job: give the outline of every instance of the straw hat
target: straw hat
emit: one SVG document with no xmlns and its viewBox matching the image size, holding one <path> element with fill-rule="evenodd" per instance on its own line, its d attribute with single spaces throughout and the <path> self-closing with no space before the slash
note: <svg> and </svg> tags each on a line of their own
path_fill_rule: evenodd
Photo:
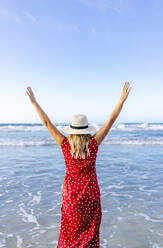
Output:
<svg viewBox="0 0 163 248">
<path fill-rule="evenodd" d="M 70 124 L 69 126 L 65 126 L 62 128 L 63 132 L 70 134 L 88 134 L 94 132 L 96 132 L 96 128 L 92 125 L 88 123 L 88 120 L 86 115 L 82 114 L 74 114 L 72 117 L 71 122 L 70 120 Z"/>
</svg>

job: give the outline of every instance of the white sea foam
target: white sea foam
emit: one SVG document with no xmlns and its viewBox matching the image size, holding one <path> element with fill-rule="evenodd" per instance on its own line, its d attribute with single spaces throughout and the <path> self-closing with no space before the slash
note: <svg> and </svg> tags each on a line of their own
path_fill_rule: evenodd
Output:
<svg viewBox="0 0 163 248">
<path fill-rule="evenodd" d="M 107 138 L 103 140 L 102 145 L 134 145 L 138 146 L 147 145 L 147 146 L 151 145 L 153 146 L 158 145 L 162 146 L 163 144 L 163 137 L 153 137 L 151 140 L 150 138 L 146 139 L 141 138 L 141 139 L 130 138 L 118 137 L 120 138 L 114 137 L 112 138 Z M 37 140 L 28 140 L 4 139 L 0 139 L 0 146 L 7 146 L 18 147 L 37 146 L 46 146 L 57 145 L 55 141 L 53 139 Z"/>
<path fill-rule="evenodd" d="M 108 244 L 107 239 L 102 239 L 102 242 L 100 242 L 100 247 L 103 248 L 107 248 L 108 246 Z"/>
<path fill-rule="evenodd" d="M 43 125 L 36 126 L 35 124 L 35 126 L 21 125 L 7 125 L 5 126 L 0 126 L 0 131 L 7 131 L 11 132 L 18 131 L 41 131 L 47 128 Z"/>
<path fill-rule="evenodd" d="M 47 230 L 52 229 L 59 227 L 56 225 L 49 225 L 51 226 L 47 226 L 46 229 L 49 229 Z"/>
<path fill-rule="evenodd" d="M 37 141 L 31 140 L 24 140 L 8 139 L 0 139 L 0 146 L 12 146 L 16 147 L 16 146 L 20 147 L 31 146 L 42 146 L 55 145 L 56 143 L 55 141 L 51 140 L 41 140 L 43 141 L 35 140 Z"/>
<path fill-rule="evenodd" d="M 117 188 L 119 189 L 120 187 L 120 189 L 125 187 L 122 185 L 110 185 L 106 188 L 108 189 Z"/>
<path fill-rule="evenodd" d="M 147 221 L 156 222 L 163 223 L 163 220 L 159 219 L 158 220 L 158 216 L 157 218 L 152 218 L 146 214 L 144 213 L 138 212 L 140 213 L 137 212 L 133 214 L 136 216 L 143 216 Z"/>
<path fill-rule="evenodd" d="M 125 128 L 125 124 L 118 124 L 117 127 L 113 127 L 116 129 L 125 130 L 126 126 Z"/>
<path fill-rule="evenodd" d="M 7 177 L 0 177 L 0 181 L 7 179 Z"/>
<path fill-rule="evenodd" d="M 38 190 L 37 195 L 32 195 L 32 193 L 29 192 L 28 194 L 31 195 L 33 196 L 31 197 L 33 197 L 31 201 L 30 199 L 30 204 L 32 205 L 39 204 L 41 200 L 41 191 L 39 191 Z"/>
<path fill-rule="evenodd" d="M 146 122 L 142 123 L 117 123 L 113 124 L 112 129 L 115 130 L 129 131 L 138 130 L 163 130 L 163 123 L 149 123 Z M 0 131 L 39 131 L 46 130 L 46 126 L 41 123 L 39 124 L 0 124 Z M 96 123 L 91 123 L 97 130 L 106 122 L 98 124 Z M 57 128 L 61 130 L 65 125 L 69 125 L 67 124 L 60 124 L 54 123 L 54 124 Z"/>
<path fill-rule="evenodd" d="M 152 244 L 152 248 L 163 248 L 163 244 L 162 246 L 158 245 L 160 244 L 154 243 Z"/>
<path fill-rule="evenodd" d="M 153 139 L 147 138 L 149 139 L 145 139 L 141 138 L 143 139 L 126 138 L 121 137 L 117 138 L 116 137 L 114 138 L 109 138 L 103 141 L 102 143 L 105 145 L 135 145 L 137 146 L 148 145 L 146 146 L 151 145 L 161 145 L 162 147 L 163 143 L 163 138 L 161 137 L 157 138 L 159 137 L 154 137 Z"/>
<path fill-rule="evenodd" d="M 58 245 L 58 240 L 53 240 L 48 243 L 51 245 Z"/>
<path fill-rule="evenodd" d="M 22 216 L 22 220 L 25 222 L 30 222 L 35 223 L 38 227 L 39 225 L 38 221 L 37 223 L 37 218 L 35 217 L 33 213 L 33 209 L 30 209 L 31 213 L 32 214 L 27 213 L 27 211 L 21 206 L 20 205 L 20 210 L 19 214 L 23 215 Z"/>
<path fill-rule="evenodd" d="M 151 248 L 163 248 L 163 245 L 159 245 L 159 244 L 154 242 L 154 243 L 150 240 L 149 239 L 149 244 Z"/>
<path fill-rule="evenodd" d="M 22 245 L 23 241 L 22 237 L 18 235 L 17 238 L 17 248 L 22 248 Z"/>
<path fill-rule="evenodd" d="M 14 201 L 12 200 L 6 200 L 6 203 L 10 203 Z"/>
<path fill-rule="evenodd" d="M 154 124 L 156 123 L 151 124 L 153 123 L 147 123 L 145 122 L 140 124 L 138 123 L 134 124 L 124 123 L 115 124 L 112 126 L 112 130 L 130 131 L 153 131 L 151 130 L 156 131 L 160 131 L 158 130 L 162 131 L 163 129 L 163 123 L 159 124 L 161 123 Z"/>
</svg>

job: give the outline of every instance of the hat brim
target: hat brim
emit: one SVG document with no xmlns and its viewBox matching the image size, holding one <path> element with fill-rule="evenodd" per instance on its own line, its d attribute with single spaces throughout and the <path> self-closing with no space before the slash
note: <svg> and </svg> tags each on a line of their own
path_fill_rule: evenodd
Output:
<svg viewBox="0 0 163 248">
<path fill-rule="evenodd" d="M 89 125 L 88 128 L 82 129 L 74 129 L 69 126 L 64 126 L 62 129 L 62 131 L 68 134 L 87 134 L 92 133 L 97 131 L 95 127 L 93 125 Z"/>
</svg>

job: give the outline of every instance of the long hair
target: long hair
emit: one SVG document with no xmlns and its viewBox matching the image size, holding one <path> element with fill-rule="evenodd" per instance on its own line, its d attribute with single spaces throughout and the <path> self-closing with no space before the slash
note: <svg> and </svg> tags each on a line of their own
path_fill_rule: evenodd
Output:
<svg viewBox="0 0 163 248">
<path fill-rule="evenodd" d="M 70 144 L 71 150 L 71 154 L 73 158 L 74 155 L 76 159 L 79 157 L 84 159 L 85 157 L 85 151 L 87 151 L 87 156 L 91 156 L 90 155 L 89 147 L 88 147 L 91 135 L 92 134 L 70 134 L 69 133 L 68 138 Z"/>
</svg>

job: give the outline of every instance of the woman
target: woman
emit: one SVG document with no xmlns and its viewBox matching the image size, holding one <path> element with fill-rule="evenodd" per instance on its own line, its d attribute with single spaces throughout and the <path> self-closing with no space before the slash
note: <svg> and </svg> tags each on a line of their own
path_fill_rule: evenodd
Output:
<svg viewBox="0 0 163 248">
<path fill-rule="evenodd" d="M 66 171 L 62 192 L 61 222 L 59 238 L 57 248 L 74 248 L 78 247 L 83 248 L 99 248 L 100 242 L 100 227 L 102 215 L 100 192 L 96 172 L 96 167 L 95 167 L 98 148 L 118 116 L 126 99 L 131 89 L 128 82 L 125 82 L 122 91 L 121 96 L 115 108 L 103 126 L 92 136 L 90 135 L 97 130 L 88 122 L 86 115 L 78 114 L 73 115 L 69 126 L 67 126 L 62 129 L 65 133 L 70 134 L 66 137 L 53 125 L 48 117 L 38 104 L 30 87 L 27 87 L 27 93 L 30 99 L 42 121 L 49 131 L 57 143 L 61 148 L 64 156 Z"/>
</svg>

